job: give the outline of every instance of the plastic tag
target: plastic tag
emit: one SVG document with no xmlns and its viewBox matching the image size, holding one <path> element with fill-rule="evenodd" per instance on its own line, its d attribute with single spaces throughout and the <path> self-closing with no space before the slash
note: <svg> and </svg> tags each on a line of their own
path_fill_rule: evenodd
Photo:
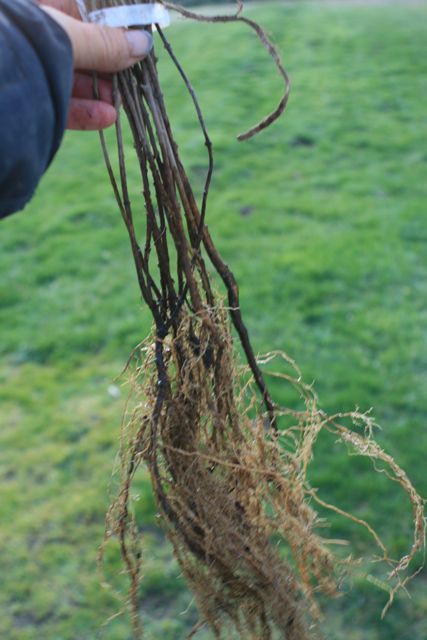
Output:
<svg viewBox="0 0 427 640">
<path fill-rule="evenodd" d="M 162 28 L 170 25 L 170 15 L 164 6 L 158 3 L 142 4 L 115 6 L 93 11 L 88 14 L 88 21 L 111 27 L 122 27 L 143 26 L 159 24 Z"/>
</svg>

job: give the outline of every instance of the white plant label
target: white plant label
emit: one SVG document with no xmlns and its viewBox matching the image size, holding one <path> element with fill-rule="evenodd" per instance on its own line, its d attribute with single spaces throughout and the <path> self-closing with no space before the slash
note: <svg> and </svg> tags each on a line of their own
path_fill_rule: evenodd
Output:
<svg viewBox="0 0 427 640">
<path fill-rule="evenodd" d="M 93 11 L 88 14 L 88 18 L 90 22 L 96 23 L 112 27 L 121 27 L 144 26 L 157 24 L 162 28 L 170 25 L 170 15 L 164 6 L 158 3 L 142 4 L 115 6 Z"/>
</svg>

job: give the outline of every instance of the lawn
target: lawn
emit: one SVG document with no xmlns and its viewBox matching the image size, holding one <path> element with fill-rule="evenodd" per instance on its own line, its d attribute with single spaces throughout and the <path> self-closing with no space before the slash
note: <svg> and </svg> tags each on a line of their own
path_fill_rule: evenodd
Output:
<svg viewBox="0 0 427 640">
<path fill-rule="evenodd" d="M 257 353 L 282 347 L 299 363 L 308 382 L 314 380 L 323 408 L 329 411 L 372 408 L 381 428 L 377 438 L 406 469 L 422 495 L 427 496 L 425 417 L 427 413 L 427 168 L 426 73 L 427 3 L 257 3 L 246 12 L 267 26 L 278 44 L 294 84 L 287 115 L 271 129 L 249 143 L 237 144 L 235 136 L 272 108 L 280 93 L 280 83 L 264 51 L 242 26 L 176 24 L 168 34 L 199 95 L 216 151 L 216 167 L 208 216 L 209 229 L 241 285 L 242 305 Z M 114 545 L 107 552 L 104 576 L 97 571 L 96 558 L 114 480 L 120 423 L 127 395 L 126 378 L 117 379 L 133 347 L 148 334 L 151 319 L 139 298 L 126 236 L 107 181 L 96 134 L 69 134 L 29 209 L 2 222 L 0 230 L 0 398 L 1 402 L 0 457 L 0 638 L 12 640 L 131 640 L 128 616 L 120 614 L 126 583 Z M 365 461 L 348 455 L 343 447 L 326 439 L 317 446 L 312 478 L 326 499 L 371 520 L 397 554 L 411 543 L 410 511 L 398 488 L 375 476 Z M 402 594 L 383 622 L 379 615 L 388 595 L 364 576 L 364 567 L 344 586 L 344 596 L 328 607 L 321 626 L 328 640 L 427 640 L 427 586 L 424 572 L 410 585 L 411 599 Z M 145 541 L 145 570 L 141 588 L 147 640 L 182 640 L 198 616 L 158 524 L 146 474 L 140 474 L 136 502 Z M 202 185 L 206 157 L 191 104 L 174 69 L 159 48 L 162 81 L 184 160 L 199 193 Z M 375 553 L 368 537 L 353 525 L 333 517 L 330 537 L 349 537 L 356 553 Z M 139 188 L 135 166 L 134 198 Z"/>
</svg>

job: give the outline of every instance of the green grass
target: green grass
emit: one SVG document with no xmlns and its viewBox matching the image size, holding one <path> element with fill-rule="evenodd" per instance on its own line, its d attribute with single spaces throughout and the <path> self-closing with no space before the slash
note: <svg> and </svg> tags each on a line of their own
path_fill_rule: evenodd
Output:
<svg viewBox="0 0 427 640">
<path fill-rule="evenodd" d="M 257 352 L 283 347 L 301 364 L 307 380 L 314 380 L 325 410 L 372 408 L 383 429 L 377 437 L 406 469 L 422 494 L 427 495 L 425 418 L 427 411 L 427 230 L 426 71 L 427 5 L 358 6 L 266 3 L 247 10 L 271 30 L 294 82 L 287 116 L 267 133 L 241 146 L 233 137 L 270 109 L 280 93 L 280 85 L 264 52 L 241 26 L 179 25 L 170 30 L 170 37 L 199 94 L 216 150 L 217 163 L 209 212 L 209 228 L 241 284 L 242 304 Z M 5 640 L 129 640 L 131 631 L 125 615 L 104 623 L 122 607 L 111 591 L 102 589 L 96 569 L 96 552 L 101 539 L 127 388 L 118 399 L 108 392 L 134 346 L 147 334 L 151 321 L 139 298 L 125 234 L 108 185 L 95 134 L 69 135 L 29 209 L 2 222 L 0 231 L 1 421 L 0 438 L 0 637 Z M 363 460 L 347 457 L 344 448 L 329 440 L 318 445 L 312 478 L 326 498 L 371 519 L 397 554 L 410 542 L 409 511 L 397 488 L 374 476 Z M 322 626 L 328 640 L 422 640 L 427 638 L 427 588 L 423 574 L 411 585 L 412 601 L 402 595 L 383 623 L 378 619 L 387 595 L 359 575 L 346 595 L 330 608 Z M 142 473 L 137 508 L 143 522 L 146 565 L 142 587 L 147 639 L 181 640 L 197 614 L 157 524 L 147 478 Z M 184 158 L 195 185 L 200 191 L 205 157 L 193 110 L 174 69 L 162 54 L 160 67 L 167 100 Z M 371 551 L 366 534 L 334 518 L 333 537 L 348 535 L 357 551 Z M 126 585 L 116 549 L 110 548 L 106 561 L 106 578 L 122 594 Z"/>
</svg>

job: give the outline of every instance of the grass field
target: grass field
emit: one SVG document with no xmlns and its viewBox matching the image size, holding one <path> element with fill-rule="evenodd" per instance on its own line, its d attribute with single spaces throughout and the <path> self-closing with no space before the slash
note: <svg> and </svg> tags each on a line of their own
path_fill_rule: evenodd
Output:
<svg viewBox="0 0 427 640">
<path fill-rule="evenodd" d="M 279 96 L 280 85 L 263 51 L 242 27 L 178 24 L 169 35 L 199 94 L 216 150 L 217 161 L 209 213 L 210 230 L 241 284 L 242 304 L 257 352 L 282 347 L 299 362 L 308 381 L 315 380 L 322 406 L 329 411 L 372 407 L 382 428 L 377 438 L 407 470 L 423 496 L 427 495 L 425 418 L 427 413 L 427 169 L 426 72 L 427 4 L 410 4 L 266 3 L 247 10 L 272 31 L 294 83 L 288 112 L 279 124 L 255 140 L 240 146 L 233 137 L 268 111 Z M 126 614 L 111 619 L 122 607 L 112 591 L 99 586 L 106 577 L 120 594 L 127 586 L 115 548 L 108 550 L 105 578 L 97 574 L 96 561 L 112 479 L 126 389 L 116 379 L 134 346 L 147 334 L 151 322 L 138 296 L 126 237 L 107 182 L 96 135 L 70 134 L 28 210 L 2 222 L 0 232 L 0 401 L 0 638 L 11 640 L 129 640 L 131 632 Z M 410 511 L 396 487 L 373 475 L 369 465 L 329 440 L 318 445 L 312 478 L 327 499 L 370 519 L 397 554 L 410 542 Z M 322 627 L 327 640 L 427 640 L 427 586 L 424 572 L 410 586 L 412 599 L 402 595 L 384 621 L 379 616 L 388 594 L 363 578 L 362 568 L 340 600 L 328 607 Z M 147 640 L 181 640 L 198 616 L 157 523 L 147 479 L 142 473 L 137 508 L 143 525 L 146 561 L 142 590 Z M 184 158 L 197 188 L 201 188 L 205 158 L 192 107 L 177 76 L 162 54 L 160 73 Z M 330 537 L 348 536 L 356 552 L 372 553 L 368 537 L 356 527 L 334 518 Z"/>
</svg>

